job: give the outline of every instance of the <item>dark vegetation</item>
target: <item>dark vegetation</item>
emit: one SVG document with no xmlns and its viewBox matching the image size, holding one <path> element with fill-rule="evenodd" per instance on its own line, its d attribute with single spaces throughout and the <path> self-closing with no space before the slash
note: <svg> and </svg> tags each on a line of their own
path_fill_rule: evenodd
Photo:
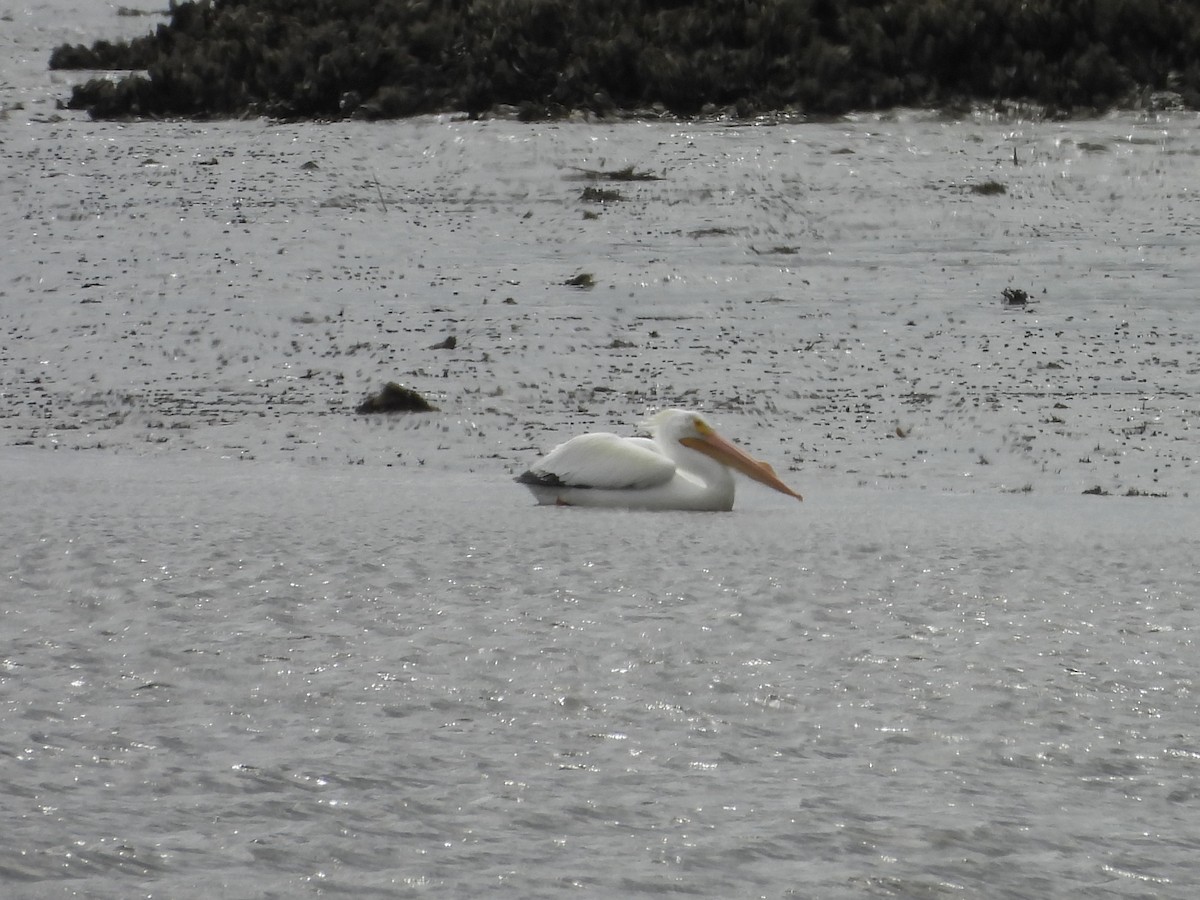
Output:
<svg viewBox="0 0 1200 900">
<path fill-rule="evenodd" d="M 145 69 L 116 80 L 96 78 L 74 89 L 69 104 L 99 117 L 267 115 L 284 118 L 399 117 L 447 110 L 479 115 L 508 106 L 524 118 L 558 117 L 579 109 L 601 114 L 660 111 L 682 116 L 730 110 L 742 116 L 771 111 L 824 115 L 905 105 L 931 107 L 1003 100 L 1029 101 L 1054 112 L 1087 112 L 1133 102 L 1150 91 L 1171 91 L 1188 106 L 1200 107 L 1200 4 L 1187 0 L 206 0 L 171 2 L 168 24 L 129 43 L 61 46 L 51 56 L 51 68 Z"/>
<path fill-rule="evenodd" d="M 1003 306 L 1027 306 L 1029 302 L 1029 295 L 1025 290 L 1017 288 L 1006 288 L 1002 289 Z"/>
</svg>

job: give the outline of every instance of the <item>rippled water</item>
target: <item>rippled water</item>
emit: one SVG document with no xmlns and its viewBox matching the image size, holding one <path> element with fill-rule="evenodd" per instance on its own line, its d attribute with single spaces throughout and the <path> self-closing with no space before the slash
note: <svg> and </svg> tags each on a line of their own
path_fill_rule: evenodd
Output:
<svg viewBox="0 0 1200 900">
<path fill-rule="evenodd" d="M 1200 741 L 1195 675 L 1196 512 L 1186 499 L 932 495 L 920 491 L 815 493 L 802 507 L 745 486 L 734 514 L 654 514 L 533 508 L 519 489 L 491 478 L 399 471 L 8 452 L 1 522 L 4 631 L 0 787 L 8 801 L 0 878 L 15 897 L 561 896 L 581 887 L 591 896 L 832 897 L 1187 897 L 1200 875 L 1196 818 Z"/>
</svg>

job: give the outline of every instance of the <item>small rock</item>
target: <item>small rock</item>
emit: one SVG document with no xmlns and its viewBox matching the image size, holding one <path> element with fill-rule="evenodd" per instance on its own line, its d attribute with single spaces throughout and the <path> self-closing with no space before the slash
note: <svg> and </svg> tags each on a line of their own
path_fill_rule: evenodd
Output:
<svg viewBox="0 0 1200 900">
<path fill-rule="evenodd" d="M 408 388 L 403 387 L 393 382 L 388 382 L 379 393 L 367 396 L 355 411 L 359 414 L 407 412 L 422 412 L 437 411 L 437 408 L 428 403 L 420 394 Z"/>
</svg>

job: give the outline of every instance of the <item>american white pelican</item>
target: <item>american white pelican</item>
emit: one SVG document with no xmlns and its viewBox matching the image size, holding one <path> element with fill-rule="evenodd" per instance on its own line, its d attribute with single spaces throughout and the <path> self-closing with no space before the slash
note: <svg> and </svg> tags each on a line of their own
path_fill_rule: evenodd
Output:
<svg viewBox="0 0 1200 900">
<path fill-rule="evenodd" d="M 755 459 L 718 434 L 700 414 L 679 409 L 663 410 L 641 424 L 652 438 L 625 438 L 609 433 L 584 434 L 559 445 L 516 480 L 532 490 L 539 504 L 672 510 L 724 511 L 732 509 L 736 487 L 730 468 L 799 501 L 803 498 L 780 480 L 768 464 Z"/>
</svg>

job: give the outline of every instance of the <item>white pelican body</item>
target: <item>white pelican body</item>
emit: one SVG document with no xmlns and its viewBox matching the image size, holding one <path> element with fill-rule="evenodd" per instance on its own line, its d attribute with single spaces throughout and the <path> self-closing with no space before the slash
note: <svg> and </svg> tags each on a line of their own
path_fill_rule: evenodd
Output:
<svg viewBox="0 0 1200 900">
<path fill-rule="evenodd" d="M 735 484 L 731 468 L 799 501 L 802 497 L 784 484 L 767 464 L 754 459 L 720 435 L 697 413 L 676 409 L 663 410 L 642 424 L 652 438 L 625 438 L 609 433 L 584 434 L 559 445 L 516 480 L 532 490 L 539 504 L 667 510 L 727 511 L 734 506 Z"/>
</svg>

